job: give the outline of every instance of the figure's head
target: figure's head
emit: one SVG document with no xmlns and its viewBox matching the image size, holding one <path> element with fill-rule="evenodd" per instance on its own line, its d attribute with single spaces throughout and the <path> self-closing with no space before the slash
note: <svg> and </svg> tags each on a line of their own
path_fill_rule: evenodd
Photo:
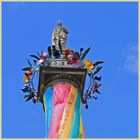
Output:
<svg viewBox="0 0 140 140">
<path fill-rule="evenodd" d="M 59 20 L 57 25 L 59 26 L 57 27 L 62 27 L 62 21 Z"/>
</svg>

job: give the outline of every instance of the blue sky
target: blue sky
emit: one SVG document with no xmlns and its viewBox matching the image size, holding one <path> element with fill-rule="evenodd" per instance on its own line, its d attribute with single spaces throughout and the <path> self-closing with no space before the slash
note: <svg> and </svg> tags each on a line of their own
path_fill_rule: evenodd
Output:
<svg viewBox="0 0 140 140">
<path fill-rule="evenodd" d="M 3 2 L 2 5 L 2 137 L 7 138 L 43 138 L 45 133 L 44 111 L 41 104 L 33 104 L 30 102 L 24 103 L 23 95 L 20 89 L 24 85 L 23 76 L 23 72 L 20 70 L 27 65 L 26 60 L 30 54 L 33 54 L 37 51 L 43 50 L 45 51 L 50 44 L 51 46 L 51 36 L 53 28 L 56 26 L 58 20 L 62 20 L 65 27 L 67 27 L 69 31 L 67 47 L 72 48 L 78 51 L 81 47 L 85 48 L 92 47 L 92 48 L 87 57 L 94 62 L 97 60 L 103 60 L 105 63 L 101 72 L 100 73 L 103 77 L 102 81 L 101 94 L 98 100 L 89 103 L 89 108 L 87 111 L 83 105 L 82 113 L 86 136 L 88 138 L 136 138 L 138 134 L 138 68 L 138 9 L 138 2 L 109 2 L 67 3 L 62 2 L 58 3 L 48 2 L 50 3 L 32 2 L 25 3 L 9 2 Z M 88 83 L 86 81 L 86 87 Z"/>
</svg>

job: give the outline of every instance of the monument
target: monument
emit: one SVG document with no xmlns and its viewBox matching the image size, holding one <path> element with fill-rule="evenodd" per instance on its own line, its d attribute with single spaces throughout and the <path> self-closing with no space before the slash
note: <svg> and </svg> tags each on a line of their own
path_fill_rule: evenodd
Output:
<svg viewBox="0 0 140 140">
<path fill-rule="evenodd" d="M 98 65 L 104 62 L 98 61 L 93 64 L 90 60 L 83 60 L 86 56 L 90 49 L 90 48 L 86 49 L 83 53 L 83 48 L 81 48 L 79 53 L 73 50 L 74 49 L 67 48 L 66 41 L 67 41 L 68 29 L 64 28 L 62 22 L 58 21 L 57 27 L 53 30 L 52 37 L 52 45 L 48 47 L 48 53 L 41 51 L 41 54 L 37 52 L 37 55 L 29 55 L 33 58 L 34 65 L 28 60 L 29 67 L 24 68 L 21 70 L 25 71 L 24 76 L 25 85 L 22 89 L 23 92 L 26 92 L 30 94 L 24 96 L 26 102 L 27 101 L 31 100 L 35 103 L 38 102 L 42 103 L 45 114 L 45 138 L 84 138 L 85 136 L 81 113 L 81 103 L 85 104 L 85 107 L 88 108 L 88 99 L 97 99 L 97 97 L 92 95 L 96 93 L 100 94 L 98 88 L 102 85 L 96 81 L 101 81 L 101 77 L 95 75 L 103 68 Z M 90 83 L 88 88 L 84 94 L 84 88 L 86 75 L 90 76 Z M 33 83 L 34 78 L 37 73 L 39 73 L 38 85 L 38 89 L 35 89 L 34 82 Z"/>
<path fill-rule="evenodd" d="M 81 115 L 81 93 L 83 93 L 83 90 L 85 82 L 86 69 L 82 68 L 82 69 L 77 68 L 73 68 L 72 65 L 68 65 L 67 62 L 68 61 L 72 60 L 74 53 L 74 51 L 70 49 L 67 49 L 66 45 L 68 30 L 62 26 L 62 22 L 60 20 L 58 23 L 57 29 L 56 27 L 53 31 L 52 38 L 52 42 L 51 55 L 49 63 L 49 67 L 42 67 L 40 68 L 39 89 L 38 88 L 40 100 L 43 104 L 44 112 L 45 110 L 46 122 L 46 137 L 53 138 L 73 138 L 84 137 L 84 132 L 82 120 Z M 66 58 L 66 52 L 65 50 L 69 51 L 69 54 Z M 55 58 L 55 52 L 59 57 Z"/>
<path fill-rule="evenodd" d="M 53 30 L 52 39 L 52 45 L 55 45 L 57 50 L 60 50 L 60 46 L 62 46 L 63 50 L 66 46 L 67 37 L 68 31 L 68 30 L 62 26 L 62 22 L 60 21 L 58 21 L 58 23 L 57 27 Z"/>
</svg>

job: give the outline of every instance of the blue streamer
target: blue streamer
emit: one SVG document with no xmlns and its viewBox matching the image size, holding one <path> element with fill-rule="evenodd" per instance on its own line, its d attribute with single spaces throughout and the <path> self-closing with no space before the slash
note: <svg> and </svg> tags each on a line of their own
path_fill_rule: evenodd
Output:
<svg viewBox="0 0 140 140">
<path fill-rule="evenodd" d="M 48 135 L 50 128 L 51 121 L 53 112 L 53 88 L 51 87 L 49 87 L 46 91 L 44 95 L 45 97 L 46 108 L 45 117 L 45 123 L 46 121 L 45 128 L 46 126 L 45 130 L 46 128 L 45 137 L 46 138 L 48 138 Z"/>
</svg>

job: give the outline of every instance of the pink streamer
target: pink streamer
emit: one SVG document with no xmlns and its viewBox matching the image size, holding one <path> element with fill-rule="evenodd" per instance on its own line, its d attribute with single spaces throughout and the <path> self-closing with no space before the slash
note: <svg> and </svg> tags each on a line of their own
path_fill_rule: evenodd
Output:
<svg viewBox="0 0 140 140">
<path fill-rule="evenodd" d="M 52 138 L 56 138 L 57 134 L 57 133 L 59 129 L 60 120 L 61 120 L 64 109 L 68 96 L 70 92 L 71 86 L 70 84 L 64 84 L 58 83 L 60 84 L 57 84 L 53 86 L 54 90 L 53 97 L 53 114 L 51 123 L 50 127 L 49 136 L 48 134 L 49 139 L 50 137 Z"/>
</svg>

